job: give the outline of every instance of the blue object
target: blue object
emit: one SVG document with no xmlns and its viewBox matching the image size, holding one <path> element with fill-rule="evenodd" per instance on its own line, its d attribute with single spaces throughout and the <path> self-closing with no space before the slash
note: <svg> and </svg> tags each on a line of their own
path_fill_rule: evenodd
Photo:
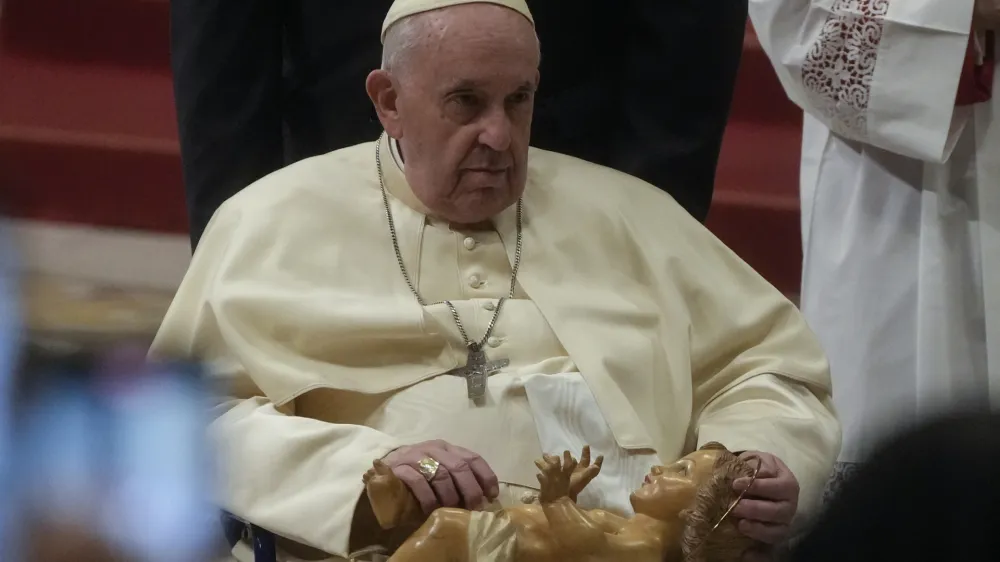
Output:
<svg viewBox="0 0 1000 562">
<path fill-rule="evenodd" d="M 249 538 L 252 542 L 255 562 L 276 562 L 276 542 L 274 534 L 253 524 L 244 521 L 228 513 L 224 512 L 222 516 L 223 529 L 228 543 L 232 549 L 242 538 Z"/>
<path fill-rule="evenodd" d="M 17 264 L 16 254 L 6 221 L 0 222 L 0 482 L 11 482 L 10 446 L 13 435 L 11 406 L 13 398 L 13 382 L 19 358 L 22 336 L 20 308 L 19 272 Z M 9 545 L 11 540 L 11 524 L 14 516 L 11 502 L 5 501 L 0 504 L 0 544 Z"/>
</svg>

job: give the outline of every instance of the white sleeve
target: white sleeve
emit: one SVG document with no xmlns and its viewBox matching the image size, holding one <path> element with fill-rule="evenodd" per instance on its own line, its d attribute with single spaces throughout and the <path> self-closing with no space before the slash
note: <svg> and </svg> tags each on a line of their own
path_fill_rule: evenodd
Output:
<svg viewBox="0 0 1000 562">
<path fill-rule="evenodd" d="M 229 242 L 237 238 L 242 214 L 229 201 L 214 215 L 151 348 L 150 356 L 168 358 L 201 358 L 209 363 L 212 382 L 224 390 L 225 400 L 216 413 L 209 431 L 221 464 L 218 503 L 230 513 L 282 537 L 342 558 L 347 556 L 355 508 L 364 490 L 362 477 L 372 463 L 400 445 L 391 436 L 368 427 L 327 422 L 294 415 L 294 400 L 276 407 L 245 370 L 242 363 L 230 355 L 209 303 L 217 273 L 227 263 Z"/>
<path fill-rule="evenodd" d="M 714 398 L 705 408 L 698 419 L 698 447 L 710 442 L 718 442 L 735 451 L 759 451 L 773 454 L 782 460 L 796 477 L 800 486 L 800 493 L 796 521 L 801 524 L 818 513 L 822 494 L 841 445 L 841 429 L 833 409 L 831 396 L 817 388 L 812 388 L 789 378 L 770 373 L 749 378 Z"/>
<path fill-rule="evenodd" d="M 758 37 L 790 99 L 838 135 L 910 157 L 937 162 L 947 160 L 953 140 L 965 124 L 955 113 L 955 100 L 970 33 L 974 0 L 750 0 L 749 13 Z"/>
<path fill-rule="evenodd" d="M 286 414 L 277 410 L 266 398 L 258 397 L 230 402 L 228 411 L 214 421 L 210 433 L 221 457 L 221 503 L 223 508 L 239 517 L 280 536 L 336 556 L 347 557 L 355 508 L 364 491 L 362 477 L 375 459 L 383 457 L 399 445 L 390 436 L 368 427 L 330 423 Z"/>
</svg>

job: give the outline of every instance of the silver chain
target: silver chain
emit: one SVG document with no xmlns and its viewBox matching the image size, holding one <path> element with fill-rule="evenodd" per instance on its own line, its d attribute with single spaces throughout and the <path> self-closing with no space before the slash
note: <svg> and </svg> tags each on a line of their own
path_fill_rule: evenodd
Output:
<svg viewBox="0 0 1000 562">
<path fill-rule="evenodd" d="M 470 350 L 477 351 L 483 348 L 492 333 L 505 301 L 515 296 L 516 280 L 520 264 L 522 251 L 522 200 L 518 199 L 516 206 L 516 241 L 515 258 L 512 270 L 508 297 L 499 299 L 494 313 L 486 331 L 481 341 L 477 343 L 472 341 L 469 337 L 460 318 L 456 308 L 450 300 L 443 301 L 449 308 L 458 329 L 466 345 Z M 427 304 L 416 288 L 406 268 L 401 252 L 397 234 L 385 184 L 381 158 L 381 151 L 382 137 L 376 144 L 375 156 L 380 186 L 390 234 L 399 268 L 409 288 L 419 304 L 423 306 Z"/>
</svg>

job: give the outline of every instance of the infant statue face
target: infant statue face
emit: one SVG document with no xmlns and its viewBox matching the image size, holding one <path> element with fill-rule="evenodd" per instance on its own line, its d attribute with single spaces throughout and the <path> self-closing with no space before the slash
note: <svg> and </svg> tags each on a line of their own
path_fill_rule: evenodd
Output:
<svg viewBox="0 0 1000 562">
<path fill-rule="evenodd" d="M 643 485 L 631 495 L 630 499 L 635 512 L 669 524 L 678 523 L 683 530 L 681 536 L 681 547 L 685 560 L 692 562 L 720 560 L 738 560 L 744 552 L 754 546 L 754 542 L 738 531 L 736 521 L 727 516 L 730 509 L 741 497 L 733 488 L 733 483 L 737 478 L 755 476 L 755 468 L 718 443 L 713 442 L 667 466 L 652 468 Z"/>
<path fill-rule="evenodd" d="M 711 443 L 667 466 L 654 466 L 646 477 L 644 484 L 630 496 L 631 503 L 636 513 L 640 513 L 664 521 L 670 521 L 679 518 L 682 512 L 692 506 L 700 488 L 711 481 L 717 472 L 726 468 L 725 464 L 737 458 L 720 444 Z"/>
</svg>

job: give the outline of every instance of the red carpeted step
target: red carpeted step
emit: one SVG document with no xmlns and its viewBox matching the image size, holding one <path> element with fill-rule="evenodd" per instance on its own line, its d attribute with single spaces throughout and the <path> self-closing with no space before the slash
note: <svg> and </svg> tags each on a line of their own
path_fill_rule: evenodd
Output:
<svg viewBox="0 0 1000 562">
<path fill-rule="evenodd" d="M 769 59 L 763 50 L 751 26 L 748 24 L 744 42 L 744 48 L 737 80 L 737 85 L 730 113 L 730 121 L 774 124 L 779 123 L 796 124 L 801 122 L 801 110 L 788 99 Z"/>
<path fill-rule="evenodd" d="M 4 8 L 2 46 L 5 51 L 34 57 L 75 62 L 127 65 L 155 71 L 166 71 L 169 67 L 169 2 L 164 0 L 37 0 L 7 0 Z M 732 121 L 775 122 L 795 121 L 800 111 L 787 100 L 782 87 L 751 26 L 748 21 L 739 80 L 740 87 L 732 106 Z"/>
<path fill-rule="evenodd" d="M 798 293 L 801 265 L 800 212 L 797 188 L 801 139 L 799 127 L 732 122 L 727 129 L 718 171 L 716 191 L 708 221 L 709 228 L 746 261 L 785 293 Z"/>
<path fill-rule="evenodd" d="M 170 80 L 166 59 L 166 15 L 165 2 L 137 0 L 10 0 L 4 15 L 4 51 L 0 56 L 0 185 L 6 191 L 8 211 L 18 217 L 165 232 L 187 231 Z M 755 268 L 786 292 L 797 290 L 801 257 L 797 197 L 800 112 L 788 102 L 754 36 L 749 36 L 719 170 L 717 194 L 708 225 Z M 101 15 L 112 9 L 125 10 L 101 24 Z M 132 18 L 136 28 L 123 29 L 124 18 Z M 11 34 L 12 22 L 20 22 L 17 33 Z M 66 7 L 65 12 L 52 12 L 54 6 Z M 49 20 L 41 6 L 49 6 Z"/>
<path fill-rule="evenodd" d="M 3 16 L 0 20 L 3 50 L 33 57 L 84 63 L 105 63 L 159 70 L 169 69 L 169 0 L 4 0 Z"/>
<path fill-rule="evenodd" d="M 801 272 L 800 206 L 798 196 L 802 111 L 788 99 L 752 28 L 748 22 L 743 55 L 732 108 L 718 169 L 715 195 L 708 225 L 722 240 L 786 294 L 798 292 Z"/>
<path fill-rule="evenodd" d="M 173 111 L 170 76 L 119 67 L 60 63 L 4 54 L 0 61 L 0 127 L 0 178 L 6 210 L 15 217 L 179 233 L 186 232 L 186 218 Z"/>
<path fill-rule="evenodd" d="M 0 132 L 0 181 L 5 188 L 4 199 L 5 210 L 18 218 L 104 227 L 182 234 L 188 232 L 178 157 L 175 151 L 142 144 L 121 144 L 96 136 L 38 135 L 36 131 L 19 131 L 3 128 Z"/>
</svg>

